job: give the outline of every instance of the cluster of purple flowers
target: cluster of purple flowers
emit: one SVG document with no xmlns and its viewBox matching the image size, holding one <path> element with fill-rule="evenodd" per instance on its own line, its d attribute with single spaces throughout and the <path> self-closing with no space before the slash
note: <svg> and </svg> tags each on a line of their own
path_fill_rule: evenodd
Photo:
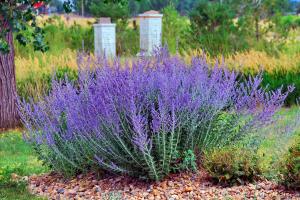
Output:
<svg viewBox="0 0 300 200">
<path fill-rule="evenodd" d="M 85 61 L 80 63 L 79 78 L 76 83 L 69 81 L 53 81 L 51 93 L 38 102 L 30 102 L 20 101 L 19 106 L 20 114 L 27 131 L 25 135 L 26 139 L 36 146 L 42 158 L 56 170 L 66 173 L 77 173 L 95 167 L 113 172 L 127 174 L 138 177 L 157 180 L 168 174 L 182 159 L 182 155 L 189 150 L 201 149 L 200 151 L 239 140 L 272 121 L 272 116 L 282 105 L 288 93 L 283 93 L 280 89 L 269 92 L 260 87 L 261 76 L 240 81 L 237 73 L 229 71 L 220 65 L 209 66 L 203 58 L 194 58 L 191 64 L 187 64 L 178 57 L 171 57 L 163 50 L 152 58 L 140 58 L 124 64 L 117 60 L 112 63 L 103 59 Z M 88 70 L 86 66 L 92 66 Z"/>
</svg>

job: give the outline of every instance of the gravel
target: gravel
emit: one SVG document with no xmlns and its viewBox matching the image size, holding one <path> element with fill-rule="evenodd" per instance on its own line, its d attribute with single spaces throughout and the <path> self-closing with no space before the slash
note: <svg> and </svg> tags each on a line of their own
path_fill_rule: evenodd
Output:
<svg viewBox="0 0 300 200">
<path fill-rule="evenodd" d="M 270 199 L 274 200 L 285 199 L 293 200 L 300 199 L 300 191 L 289 191 L 273 182 L 267 181 L 262 181 L 250 184 L 240 186 L 224 187 L 213 184 L 205 172 L 200 171 L 197 173 L 187 173 L 173 174 L 161 181 L 157 182 L 144 182 L 125 176 L 108 176 L 100 178 L 96 174 L 92 173 L 84 175 L 80 175 L 75 178 L 68 180 L 64 179 L 61 175 L 53 173 L 29 177 L 29 188 L 32 193 L 37 195 L 56 200 L 61 199 L 87 199 L 91 200 L 102 199 L 122 199 L 135 200 L 140 199 L 155 200 L 200 199 L 259 199 Z"/>
</svg>

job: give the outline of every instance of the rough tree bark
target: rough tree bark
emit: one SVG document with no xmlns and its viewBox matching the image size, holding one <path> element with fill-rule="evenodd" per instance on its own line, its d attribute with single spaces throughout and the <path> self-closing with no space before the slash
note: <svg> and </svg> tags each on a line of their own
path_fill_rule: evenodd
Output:
<svg viewBox="0 0 300 200">
<path fill-rule="evenodd" d="M 259 18 L 257 15 L 255 18 L 255 33 L 256 39 L 258 42 L 260 38 L 259 29 Z"/>
<path fill-rule="evenodd" d="M 6 54 L 0 53 L 0 129 L 13 128 L 19 124 L 19 120 L 16 103 L 17 97 L 15 72 L 14 53 L 13 38 L 13 34 L 10 30 L 6 36 L 6 40 L 8 43 L 10 48 L 10 52 Z"/>
</svg>

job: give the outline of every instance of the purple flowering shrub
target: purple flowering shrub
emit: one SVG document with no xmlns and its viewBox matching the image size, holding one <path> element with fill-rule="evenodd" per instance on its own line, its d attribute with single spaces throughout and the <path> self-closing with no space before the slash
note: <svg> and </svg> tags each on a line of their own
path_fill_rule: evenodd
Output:
<svg viewBox="0 0 300 200">
<path fill-rule="evenodd" d="M 164 50 L 151 59 L 141 58 L 126 64 L 122 64 L 117 60 L 112 63 L 102 59 L 80 63 L 79 79 L 75 86 L 72 81 L 59 82 L 53 81 L 51 93 L 36 103 L 20 101 L 19 106 L 21 118 L 27 130 L 25 136 L 28 141 L 34 144 L 42 159 L 56 170 L 66 174 L 75 174 L 96 168 L 146 179 L 159 180 L 175 169 L 184 162 L 184 155 L 197 149 L 201 151 L 214 147 L 218 147 L 238 141 L 252 133 L 257 129 L 272 122 L 272 116 L 282 105 L 288 93 L 282 93 L 281 89 L 269 92 L 260 87 L 262 80 L 261 76 L 250 78 L 246 81 L 239 81 L 237 73 L 229 71 L 223 67 L 217 65 L 213 67 L 209 66 L 203 58 L 194 58 L 189 66 L 177 57 L 170 57 Z M 84 69 L 84 65 L 91 66 L 89 70 Z"/>
</svg>

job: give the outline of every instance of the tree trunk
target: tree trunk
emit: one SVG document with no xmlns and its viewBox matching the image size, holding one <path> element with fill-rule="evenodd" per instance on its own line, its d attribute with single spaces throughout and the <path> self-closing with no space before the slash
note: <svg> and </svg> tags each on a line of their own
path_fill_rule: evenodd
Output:
<svg viewBox="0 0 300 200">
<path fill-rule="evenodd" d="M 14 56 L 13 35 L 11 31 L 9 31 L 6 36 L 6 40 L 9 44 L 10 52 L 6 54 L 0 53 L 0 129 L 13 128 L 19 124 L 19 120 L 16 103 L 17 96 L 16 87 L 15 69 Z"/>
<path fill-rule="evenodd" d="M 256 17 L 255 20 L 255 31 L 256 39 L 258 42 L 260 38 L 259 29 L 259 17 Z"/>
</svg>

